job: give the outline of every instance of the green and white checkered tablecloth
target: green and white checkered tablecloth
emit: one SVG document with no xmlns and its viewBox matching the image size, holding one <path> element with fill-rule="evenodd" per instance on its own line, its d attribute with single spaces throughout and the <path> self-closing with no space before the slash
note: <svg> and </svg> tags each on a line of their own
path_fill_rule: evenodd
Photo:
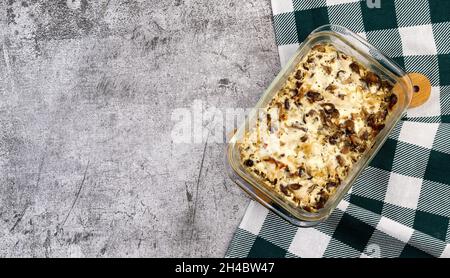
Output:
<svg viewBox="0 0 450 278">
<path fill-rule="evenodd" d="M 328 220 L 315 228 L 297 228 L 284 221 L 257 203 L 252 201 L 229 246 L 226 257 L 450 257 L 450 16 L 450 0 L 380 0 L 380 8 L 369 8 L 370 3 L 378 1 L 338 0 L 272 0 L 273 16 L 277 43 L 282 65 L 286 62 L 309 33 L 318 26 L 331 23 L 345 26 L 357 33 L 391 57 L 408 72 L 421 72 L 430 79 L 432 86 L 431 98 L 423 106 L 408 110 L 407 116 L 399 123 L 381 150 Z"/>
</svg>

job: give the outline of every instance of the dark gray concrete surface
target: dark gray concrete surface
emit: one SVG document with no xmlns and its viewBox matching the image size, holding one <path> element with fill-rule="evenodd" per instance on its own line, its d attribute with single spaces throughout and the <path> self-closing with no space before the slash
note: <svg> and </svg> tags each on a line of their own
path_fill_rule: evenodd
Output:
<svg viewBox="0 0 450 278">
<path fill-rule="evenodd" d="M 188 144 L 173 144 L 170 135 L 174 123 L 169 116 L 175 108 L 189 107 L 194 99 L 219 107 L 248 107 L 254 105 L 262 92 L 279 70 L 279 61 L 274 41 L 269 0 L 227 1 L 176 0 L 172 1 L 56 0 L 2 0 L 0 7 L 0 257 L 44 257 L 191 256 L 223 256 L 230 240 L 248 204 L 248 197 L 226 177 L 224 163 L 224 145 L 216 143 Z"/>
</svg>

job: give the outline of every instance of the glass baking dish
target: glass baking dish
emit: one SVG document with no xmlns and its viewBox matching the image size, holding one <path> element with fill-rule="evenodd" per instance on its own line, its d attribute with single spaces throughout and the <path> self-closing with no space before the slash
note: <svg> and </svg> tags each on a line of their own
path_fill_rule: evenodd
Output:
<svg viewBox="0 0 450 278">
<path fill-rule="evenodd" d="M 296 66 L 314 45 L 328 43 L 332 44 L 336 49 L 354 58 L 368 69 L 394 85 L 393 91 L 399 100 L 385 121 L 385 126 L 375 138 L 372 148 L 365 151 L 361 157 L 350 170 L 346 178 L 341 183 L 334 194 L 329 198 L 324 207 L 315 212 L 309 212 L 291 204 L 266 187 L 261 180 L 247 171 L 241 160 L 238 146 L 246 131 L 255 125 L 257 113 L 250 113 L 246 119 L 231 138 L 227 147 L 228 172 L 231 179 L 257 201 L 284 219 L 297 226 L 304 227 L 313 226 L 326 220 L 348 191 L 361 173 L 381 147 L 396 124 L 406 112 L 412 98 L 413 88 L 411 81 L 405 72 L 394 62 L 362 38 L 344 27 L 335 25 L 324 25 L 313 31 L 304 41 L 290 60 L 283 68 L 259 100 L 253 112 L 263 108 L 268 104 L 283 85 Z"/>
</svg>

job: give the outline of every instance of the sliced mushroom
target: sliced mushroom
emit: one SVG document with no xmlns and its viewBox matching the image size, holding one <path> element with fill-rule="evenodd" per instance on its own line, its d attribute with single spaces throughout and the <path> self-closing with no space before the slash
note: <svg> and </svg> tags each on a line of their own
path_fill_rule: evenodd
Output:
<svg viewBox="0 0 450 278">
<path fill-rule="evenodd" d="M 308 212 L 313 212 L 313 209 L 309 206 L 305 205 L 307 206 L 302 206 L 302 209 Z"/>
<path fill-rule="evenodd" d="M 392 95 L 389 98 L 389 102 L 388 106 L 389 110 L 393 110 L 391 109 L 396 105 L 398 101 L 398 97 L 394 94 L 390 94 Z"/>
<path fill-rule="evenodd" d="M 377 125 L 375 128 L 374 126 L 374 131 L 378 132 L 377 133 L 383 129 L 384 129 L 385 125 L 386 124 L 381 124 Z"/>
<path fill-rule="evenodd" d="M 323 190 L 321 190 L 318 194 L 319 198 L 316 203 L 315 207 L 316 209 L 320 209 L 324 207 L 325 203 L 328 201 L 329 195 Z"/>
<path fill-rule="evenodd" d="M 295 122 L 291 124 L 290 127 L 293 128 L 306 132 L 307 132 L 307 129 L 299 123 L 297 122 Z"/>
<path fill-rule="evenodd" d="M 272 125 L 272 119 L 270 113 L 267 113 L 266 116 L 267 123 L 267 127 L 270 132 L 274 132 L 274 129 Z"/>
<path fill-rule="evenodd" d="M 253 160 L 249 159 L 248 159 L 244 161 L 244 165 L 248 167 L 252 167 L 254 164 Z"/>
<path fill-rule="evenodd" d="M 322 65 L 322 67 L 327 74 L 330 75 L 332 71 L 332 68 L 331 67 L 326 65 Z"/>
<path fill-rule="evenodd" d="M 289 194 L 288 187 L 284 185 L 280 184 L 279 189 L 280 187 L 280 190 L 284 195 L 289 196 Z"/>
<path fill-rule="evenodd" d="M 324 127 L 325 125 L 326 127 L 330 126 L 330 121 L 325 112 L 323 109 L 320 109 L 319 112 L 320 118 Z"/>
<path fill-rule="evenodd" d="M 330 136 L 329 139 L 329 143 L 333 145 L 337 144 L 341 136 L 341 133 L 340 132 L 336 132 Z"/>
<path fill-rule="evenodd" d="M 314 102 L 323 100 L 323 96 L 319 93 L 314 91 L 308 91 L 306 94 L 306 96 L 309 102 L 312 103 Z"/>
<path fill-rule="evenodd" d="M 288 98 L 286 98 L 284 102 L 284 108 L 287 110 L 291 109 L 290 108 L 290 103 Z"/>
<path fill-rule="evenodd" d="M 383 82 L 382 80 L 382 87 L 388 91 L 391 91 L 393 89 L 393 85 L 388 81 L 384 80 Z"/>
<path fill-rule="evenodd" d="M 313 109 L 311 109 L 306 115 L 307 117 L 311 117 L 317 114 L 317 111 Z"/>
<path fill-rule="evenodd" d="M 288 187 L 290 190 L 297 190 L 301 188 L 302 186 L 300 184 L 296 183 L 292 184 L 289 184 Z"/>
<path fill-rule="evenodd" d="M 345 165 L 345 161 L 343 157 L 341 155 L 337 155 L 336 158 L 337 161 L 340 166 L 344 166 Z"/>
<path fill-rule="evenodd" d="M 283 104 L 279 102 L 276 103 L 276 104 L 278 111 L 278 119 L 282 120 L 282 121 L 287 119 L 287 115 Z"/>
<path fill-rule="evenodd" d="M 355 62 L 353 62 L 349 65 L 352 71 L 359 74 L 360 70 L 360 69 L 359 65 Z"/>
<path fill-rule="evenodd" d="M 368 131 L 364 129 L 365 130 L 361 130 L 358 135 L 362 140 L 367 141 L 369 139 L 369 135 Z"/>
<path fill-rule="evenodd" d="M 363 143 L 359 137 L 354 134 L 350 135 L 350 140 L 353 146 L 358 146 L 362 144 L 363 144 Z"/>
<path fill-rule="evenodd" d="M 372 127 L 376 126 L 377 122 L 375 114 L 372 114 L 368 115 L 368 116 L 366 120 L 366 122 L 368 126 L 374 128 Z"/>
<path fill-rule="evenodd" d="M 344 146 L 341 150 L 341 153 L 344 154 L 348 154 L 350 152 L 350 148 L 348 146 Z"/>
<path fill-rule="evenodd" d="M 346 60 L 348 59 L 348 56 L 343 53 L 340 53 L 340 58 Z"/>
<path fill-rule="evenodd" d="M 361 144 L 356 146 L 355 151 L 359 152 L 360 153 L 366 152 L 364 151 L 368 148 L 367 147 L 364 143 Z"/>
<path fill-rule="evenodd" d="M 337 183 L 333 181 L 328 182 L 326 183 L 326 187 L 328 191 L 332 190 L 332 189 L 337 187 Z"/>
<path fill-rule="evenodd" d="M 386 120 L 388 114 L 388 110 L 387 109 L 383 109 L 385 110 L 382 110 L 378 112 L 377 111 L 376 117 L 377 115 L 378 121 L 380 121 L 381 122 Z"/>
<path fill-rule="evenodd" d="M 364 77 L 363 79 L 367 84 L 368 86 L 377 85 L 378 88 L 381 87 L 381 81 L 380 77 L 376 74 L 372 72 L 368 71 Z"/>
<path fill-rule="evenodd" d="M 287 165 L 280 161 L 279 161 L 272 157 L 267 157 L 263 159 L 263 161 L 275 164 L 277 168 L 281 169 L 287 167 Z"/>
<path fill-rule="evenodd" d="M 334 104 L 330 103 L 325 103 L 320 105 L 324 108 L 325 113 L 331 117 L 332 118 L 338 118 L 339 116 L 339 111 L 336 109 Z"/>
<path fill-rule="evenodd" d="M 332 84 L 331 84 L 327 86 L 325 90 L 328 91 L 333 91 L 337 89 L 337 86 Z"/>
<path fill-rule="evenodd" d="M 339 79 L 341 79 L 341 81 L 344 77 L 346 72 L 342 70 L 339 70 L 336 74 L 336 78 Z"/>
<path fill-rule="evenodd" d="M 352 133 L 354 133 L 354 130 L 355 126 L 353 121 L 351 120 L 346 120 L 343 125 L 346 131 L 351 134 Z"/>
<path fill-rule="evenodd" d="M 270 183 L 275 186 L 278 182 L 278 180 L 276 177 L 274 180 L 270 180 L 269 178 L 269 181 Z"/>
<path fill-rule="evenodd" d="M 369 127 L 371 127 L 375 133 L 375 135 L 385 127 L 385 124 L 383 123 L 385 119 L 385 113 L 383 112 L 384 113 L 370 114 L 366 120 L 367 123 Z"/>
</svg>

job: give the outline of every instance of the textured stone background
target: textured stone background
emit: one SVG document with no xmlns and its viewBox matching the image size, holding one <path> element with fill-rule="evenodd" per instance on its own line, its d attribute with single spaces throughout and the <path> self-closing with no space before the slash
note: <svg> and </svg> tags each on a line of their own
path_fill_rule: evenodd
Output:
<svg viewBox="0 0 450 278">
<path fill-rule="evenodd" d="M 0 257 L 21 256 L 57 257 L 72 256 L 223 256 L 230 239 L 246 208 L 249 199 L 225 176 L 223 144 L 173 144 L 169 135 L 174 124 L 169 118 L 174 108 L 190 106 L 194 98 L 218 107 L 251 107 L 279 70 L 279 62 L 274 41 L 269 0 L 225 1 L 176 0 L 172 1 L 56 0 L 1 0 L 0 9 Z"/>
</svg>

